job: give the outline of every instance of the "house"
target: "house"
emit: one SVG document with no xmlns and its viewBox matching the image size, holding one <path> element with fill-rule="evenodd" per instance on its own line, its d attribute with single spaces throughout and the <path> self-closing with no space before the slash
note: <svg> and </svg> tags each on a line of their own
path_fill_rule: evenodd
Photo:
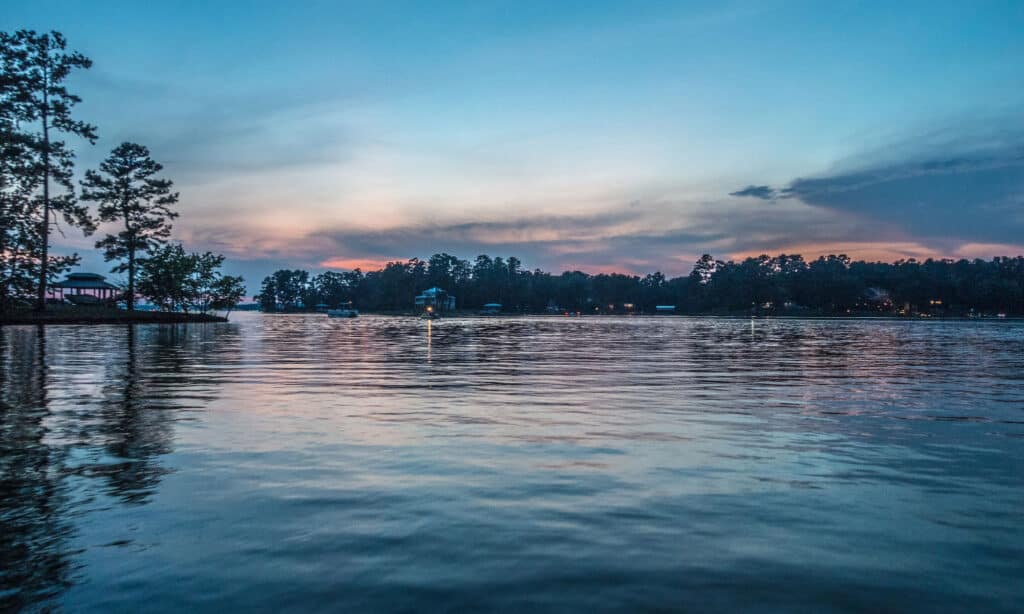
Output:
<svg viewBox="0 0 1024 614">
<path fill-rule="evenodd" d="M 655 312 L 659 314 L 670 314 L 676 311 L 676 305 L 655 305 Z"/>
<path fill-rule="evenodd" d="M 450 311 L 455 309 L 456 298 L 437 286 L 423 291 L 423 293 L 415 297 L 415 305 L 422 310 L 436 313 Z"/>
<path fill-rule="evenodd" d="M 488 303 L 483 305 L 483 307 L 480 313 L 483 315 L 496 315 L 501 312 L 503 306 L 499 303 Z"/>
</svg>

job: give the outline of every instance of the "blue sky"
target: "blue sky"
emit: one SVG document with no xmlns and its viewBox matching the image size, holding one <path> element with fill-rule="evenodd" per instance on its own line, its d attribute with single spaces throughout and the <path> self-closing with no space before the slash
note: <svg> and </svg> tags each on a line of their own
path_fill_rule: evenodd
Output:
<svg viewBox="0 0 1024 614">
<path fill-rule="evenodd" d="M 684 274 L 703 251 L 730 258 L 761 252 L 844 253 L 869 258 L 1000 255 L 1024 252 L 1024 3 L 1017 2 L 656 2 L 173 2 L 169 3 L 6 1 L 0 28 L 58 29 L 95 62 L 92 70 L 74 77 L 73 88 L 85 98 L 77 115 L 100 126 L 98 146 L 78 148 L 82 168 L 91 167 L 122 139 L 147 144 L 183 195 L 175 234 L 191 248 L 223 251 L 252 285 L 276 267 L 342 268 L 447 251 L 468 258 L 480 253 L 518 256 L 530 266 Z M 105 269 L 88 240 L 69 233 L 59 248 L 83 253 L 88 269 Z"/>
</svg>

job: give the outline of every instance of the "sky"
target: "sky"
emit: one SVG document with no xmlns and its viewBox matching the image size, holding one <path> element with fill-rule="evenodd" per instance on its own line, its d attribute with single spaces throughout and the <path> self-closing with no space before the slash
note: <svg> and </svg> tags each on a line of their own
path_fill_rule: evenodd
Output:
<svg viewBox="0 0 1024 614">
<path fill-rule="evenodd" d="M 1024 255 L 1024 2 L 986 2 L 606 2 L 601 0 L 545 2 L 153 2 L 5 0 L 0 29 L 60 30 L 95 65 L 71 78 L 69 87 L 83 98 L 75 113 L 100 129 L 96 146 L 74 141 L 80 169 L 93 168 L 119 142 L 144 143 L 182 195 L 174 235 L 190 249 L 220 251 L 251 288 L 276 268 L 347 269 L 446 252 L 469 259 L 481 253 L 519 257 L 530 269 L 686 273 L 703 252 L 725 259 L 765 253 L 842 254 L 869 259 Z M 83 255 L 83 270 L 109 269 L 89 239 L 69 229 L 55 247 Z"/>
</svg>

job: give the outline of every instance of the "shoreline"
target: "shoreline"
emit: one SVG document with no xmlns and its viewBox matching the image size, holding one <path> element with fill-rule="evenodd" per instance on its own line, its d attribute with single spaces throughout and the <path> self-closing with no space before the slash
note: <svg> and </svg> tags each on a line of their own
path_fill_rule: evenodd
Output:
<svg viewBox="0 0 1024 614">
<path fill-rule="evenodd" d="M 579 314 L 519 312 L 504 312 L 491 315 L 468 311 L 442 315 L 439 319 L 484 319 L 534 317 L 557 318 L 634 317 L 647 319 L 656 318 L 704 318 L 758 320 L 827 320 L 943 321 L 992 322 L 1024 321 L 1024 315 L 1008 315 L 1004 317 L 989 316 L 943 315 L 904 315 L 880 313 L 876 314 L 828 314 L 824 313 L 792 314 L 745 314 L 716 312 L 698 313 L 589 313 L 583 312 Z M 381 311 L 360 311 L 360 316 L 405 317 L 419 317 L 419 312 Z M 239 310 L 243 312 L 269 316 L 310 315 L 327 315 L 314 311 L 286 311 L 266 312 L 255 310 Z"/>
<path fill-rule="evenodd" d="M 517 313 L 513 312 L 488 315 L 468 311 L 451 313 L 439 319 L 500 319 L 530 317 L 560 318 L 596 318 L 619 317 L 651 319 L 662 318 L 705 318 L 739 320 L 864 320 L 918 322 L 929 321 L 960 322 L 1024 322 L 1024 316 L 1011 315 L 1001 318 L 993 316 L 975 317 L 953 315 L 943 316 L 939 315 L 851 314 L 756 314 L 717 313 L 627 314 L 605 313 L 556 314 L 544 313 Z M 147 311 L 131 311 L 101 307 L 52 307 L 43 313 L 26 310 L 0 313 L 0 326 L 29 325 L 71 325 L 225 323 L 229 321 L 227 317 L 198 313 Z M 312 311 L 267 312 L 251 310 L 239 310 L 238 312 L 272 316 L 305 315 L 327 315 Z M 406 318 L 417 317 L 419 313 L 396 311 L 370 311 L 360 315 Z"/>
<path fill-rule="evenodd" d="M 102 307 L 85 307 L 63 308 L 58 307 L 39 312 L 29 310 L 0 313 L 0 326 L 13 325 L 55 325 L 134 324 L 224 323 L 229 321 L 226 317 L 197 313 L 146 311 L 131 311 Z"/>
</svg>

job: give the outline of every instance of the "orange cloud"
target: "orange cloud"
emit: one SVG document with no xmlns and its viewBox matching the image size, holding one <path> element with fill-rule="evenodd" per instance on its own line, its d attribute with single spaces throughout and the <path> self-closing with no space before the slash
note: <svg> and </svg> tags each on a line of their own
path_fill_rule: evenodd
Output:
<svg viewBox="0 0 1024 614">
<path fill-rule="evenodd" d="M 968 243 L 960 246 L 954 253 L 953 256 L 959 258 L 973 259 L 975 258 L 990 259 L 996 256 L 1016 256 L 1024 253 L 1024 245 L 1020 245 L 993 243 Z"/>
<path fill-rule="evenodd" d="M 755 251 L 743 251 L 730 254 L 730 259 L 739 260 L 764 254 L 774 255 L 780 253 L 799 254 L 808 260 L 815 259 L 820 256 L 844 254 L 856 260 L 892 262 L 902 259 L 914 258 L 920 260 L 949 258 L 958 259 L 962 258 L 971 259 L 975 258 L 990 259 L 996 256 L 1014 256 L 1024 253 L 1024 246 L 1007 244 L 973 243 L 964 244 L 951 251 L 946 251 L 926 246 L 917 242 L 908 241 L 904 242 L 830 242 L 797 244 Z"/>
<path fill-rule="evenodd" d="M 358 268 L 364 271 L 376 270 L 384 268 L 389 261 L 385 260 L 350 258 L 330 258 L 319 263 L 319 266 L 330 269 L 354 269 Z M 397 261 L 403 259 L 393 259 Z"/>
<path fill-rule="evenodd" d="M 739 260 L 764 254 L 772 255 L 781 253 L 800 254 L 808 261 L 822 256 L 844 254 L 856 260 L 891 262 L 902 259 L 917 258 L 915 259 L 940 258 L 945 255 L 934 249 L 915 242 L 846 242 L 838 243 L 826 242 L 783 245 L 777 248 L 752 251 L 741 251 L 730 254 L 730 259 Z"/>
</svg>

